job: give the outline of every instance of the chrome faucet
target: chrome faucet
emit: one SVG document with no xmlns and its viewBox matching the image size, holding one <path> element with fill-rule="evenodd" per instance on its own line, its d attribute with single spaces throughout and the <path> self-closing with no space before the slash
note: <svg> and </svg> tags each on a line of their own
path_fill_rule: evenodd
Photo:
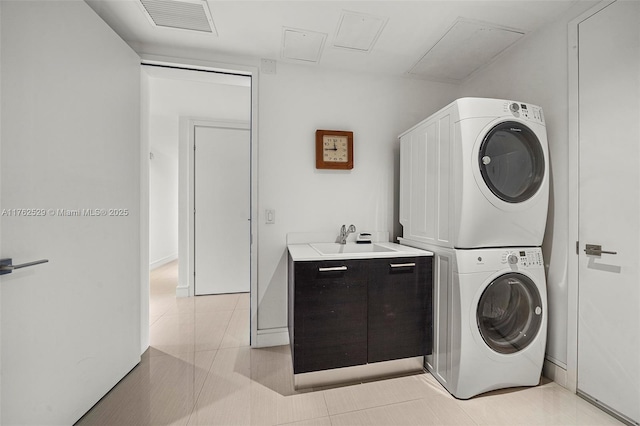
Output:
<svg viewBox="0 0 640 426">
<path fill-rule="evenodd" d="M 340 228 L 339 241 L 337 241 L 341 244 L 346 244 L 346 240 L 350 232 L 351 233 L 356 232 L 356 228 L 352 223 L 348 228 L 347 230 L 346 225 L 342 225 L 341 230 Z"/>
</svg>

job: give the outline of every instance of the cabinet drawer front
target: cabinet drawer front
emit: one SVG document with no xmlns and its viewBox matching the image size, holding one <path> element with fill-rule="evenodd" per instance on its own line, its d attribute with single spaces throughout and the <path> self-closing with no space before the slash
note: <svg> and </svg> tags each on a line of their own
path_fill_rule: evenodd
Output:
<svg viewBox="0 0 640 426">
<path fill-rule="evenodd" d="M 328 283 L 332 282 L 339 283 L 345 280 L 367 280 L 367 267 L 366 262 L 355 260 L 338 260 L 334 261 L 295 262 L 295 278 L 296 288 L 305 288 L 309 285 L 315 285 L 319 282 Z"/>
<path fill-rule="evenodd" d="M 376 262 L 372 268 L 372 278 L 368 284 L 369 300 L 369 309 L 375 311 L 393 309 L 400 312 L 426 310 L 431 301 L 430 294 L 432 290 L 432 275 L 431 258 L 423 257 L 422 258 L 392 259 Z"/>
<path fill-rule="evenodd" d="M 295 262 L 295 310 L 293 316 L 294 329 L 293 334 L 294 374 L 364 364 L 367 360 L 367 306 L 367 271 L 363 262 L 351 261 L 331 261 L 327 262 Z"/>
<path fill-rule="evenodd" d="M 415 258 L 400 258 L 376 261 L 373 267 L 374 278 L 368 283 L 368 362 L 375 362 L 431 354 L 432 344 L 432 257 L 417 257 Z"/>
</svg>

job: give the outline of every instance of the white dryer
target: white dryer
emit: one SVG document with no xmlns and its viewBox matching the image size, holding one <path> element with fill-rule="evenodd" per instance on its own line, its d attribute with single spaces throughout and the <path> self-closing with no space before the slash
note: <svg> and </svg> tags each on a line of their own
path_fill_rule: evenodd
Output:
<svg viewBox="0 0 640 426">
<path fill-rule="evenodd" d="M 547 332 L 547 298 L 545 272 L 541 248 L 524 247 L 459 250 L 413 242 L 400 238 L 400 243 L 432 251 L 434 255 L 434 290 L 433 299 L 434 337 L 432 354 L 425 357 L 425 366 L 452 395 L 460 399 L 466 399 L 491 390 L 513 387 L 538 385 L 544 361 Z"/>
<path fill-rule="evenodd" d="M 549 163 L 546 130 L 542 109 L 537 106 L 518 101 L 478 98 L 463 98 L 455 101 L 401 135 L 400 221 L 403 226 L 403 238 L 453 248 L 468 248 L 522 246 L 540 246 L 544 235 L 548 205 L 549 181 Z"/>
</svg>

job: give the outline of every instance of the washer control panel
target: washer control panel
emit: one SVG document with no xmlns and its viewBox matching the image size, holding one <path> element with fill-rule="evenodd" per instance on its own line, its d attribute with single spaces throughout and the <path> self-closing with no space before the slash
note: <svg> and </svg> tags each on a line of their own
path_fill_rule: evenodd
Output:
<svg viewBox="0 0 640 426">
<path fill-rule="evenodd" d="M 542 109 L 539 107 L 532 105 L 510 101 L 506 101 L 504 104 L 504 112 L 512 114 L 515 117 L 544 124 L 544 119 Z"/>
<path fill-rule="evenodd" d="M 543 267 L 543 260 L 541 252 L 538 250 L 528 250 L 520 250 L 506 251 L 502 253 L 501 260 L 503 264 L 516 265 L 523 267 Z"/>
</svg>

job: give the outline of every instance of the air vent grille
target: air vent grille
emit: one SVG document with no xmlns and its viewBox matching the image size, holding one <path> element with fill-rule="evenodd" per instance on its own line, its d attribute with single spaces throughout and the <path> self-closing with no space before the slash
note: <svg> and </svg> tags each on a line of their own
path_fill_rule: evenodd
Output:
<svg viewBox="0 0 640 426">
<path fill-rule="evenodd" d="M 206 1 L 164 0 L 140 0 L 144 10 L 154 25 L 162 27 L 196 31 L 207 33 L 217 34 Z"/>
</svg>

